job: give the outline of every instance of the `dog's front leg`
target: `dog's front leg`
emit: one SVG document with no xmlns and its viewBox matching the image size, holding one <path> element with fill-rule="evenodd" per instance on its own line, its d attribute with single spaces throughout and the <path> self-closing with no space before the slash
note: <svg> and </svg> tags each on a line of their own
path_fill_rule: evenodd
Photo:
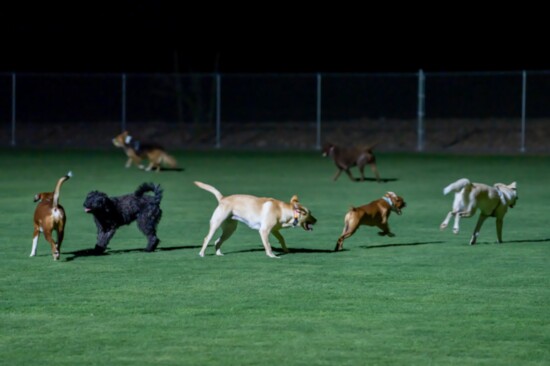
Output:
<svg viewBox="0 0 550 366">
<path fill-rule="evenodd" d="M 95 250 L 96 253 L 103 253 L 106 249 L 110 241 L 114 235 L 116 231 L 116 229 L 111 229 L 107 231 L 102 231 L 104 230 L 100 229 L 98 231 L 98 239 L 94 250 Z"/>
<path fill-rule="evenodd" d="M 272 251 L 272 249 L 268 239 L 269 239 L 269 234 L 271 230 L 271 228 L 261 228 L 259 231 L 264 248 L 267 256 L 273 258 L 278 258 Z"/>
<path fill-rule="evenodd" d="M 459 232 L 459 222 L 461 215 L 461 213 L 459 212 L 457 212 L 453 215 L 455 216 L 454 220 L 453 231 L 454 234 L 458 234 Z"/>
<path fill-rule="evenodd" d="M 386 235 L 390 237 L 394 237 L 395 235 L 395 234 L 391 232 L 387 223 L 382 223 L 379 225 L 378 226 L 382 231 L 378 233 L 379 235 L 384 236 Z"/>
<path fill-rule="evenodd" d="M 125 168 L 129 168 L 131 166 L 132 162 L 133 161 L 131 157 L 129 158 L 128 159 L 125 165 Z"/>
<path fill-rule="evenodd" d="M 503 242 L 502 237 L 503 221 L 503 217 L 497 217 L 496 222 L 497 235 L 497 239 L 499 244 Z"/>
<path fill-rule="evenodd" d="M 470 241 L 470 245 L 474 245 L 475 244 L 480 231 L 481 227 L 488 216 L 481 214 L 480 215 L 477 222 L 477 223 Z"/>
<path fill-rule="evenodd" d="M 283 237 L 279 231 L 272 231 L 271 233 L 274 235 L 279 242 L 282 248 L 285 253 L 288 253 L 289 251 L 286 245 L 284 237 Z"/>
</svg>

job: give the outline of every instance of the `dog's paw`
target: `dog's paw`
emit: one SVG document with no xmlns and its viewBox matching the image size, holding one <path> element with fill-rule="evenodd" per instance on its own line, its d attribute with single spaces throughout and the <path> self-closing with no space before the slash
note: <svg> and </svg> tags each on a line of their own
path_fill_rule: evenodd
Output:
<svg viewBox="0 0 550 366">
<path fill-rule="evenodd" d="M 390 237 L 395 237 L 395 234 L 390 232 L 386 235 Z"/>
<path fill-rule="evenodd" d="M 448 224 L 446 223 L 442 223 L 440 226 L 440 230 L 443 230 L 447 228 Z"/>
<path fill-rule="evenodd" d="M 459 229 L 457 228 L 453 228 L 453 232 L 454 234 L 458 234 L 459 233 Z"/>
</svg>

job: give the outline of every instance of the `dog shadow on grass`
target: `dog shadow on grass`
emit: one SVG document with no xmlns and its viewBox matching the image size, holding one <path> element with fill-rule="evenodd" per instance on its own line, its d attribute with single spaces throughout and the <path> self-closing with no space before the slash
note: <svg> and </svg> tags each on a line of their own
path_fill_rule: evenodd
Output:
<svg viewBox="0 0 550 366">
<path fill-rule="evenodd" d="M 108 249 L 102 253 L 97 252 L 93 249 L 86 249 L 63 253 L 62 253 L 65 257 L 65 261 L 72 261 L 78 258 L 85 257 L 96 257 L 112 255 L 133 253 L 140 252 L 146 253 L 143 248 L 127 249 L 113 249 L 115 250 Z M 198 245 L 196 246 L 186 246 L 164 247 L 157 247 L 156 252 L 192 249 L 198 249 L 202 246 Z"/>
<path fill-rule="evenodd" d="M 165 172 L 180 172 L 185 170 L 185 168 L 172 168 L 166 167 L 162 167 L 161 166 L 160 171 Z"/>
<path fill-rule="evenodd" d="M 501 244 L 503 245 L 515 243 L 537 243 L 550 242 L 550 238 L 545 238 L 547 239 L 531 239 L 511 240 L 506 240 L 502 243 Z M 492 245 L 496 244 L 498 245 L 500 244 L 495 241 L 479 241 L 474 245 Z"/>
<path fill-rule="evenodd" d="M 380 182 L 382 183 L 393 182 L 398 180 L 398 178 L 380 178 Z M 364 181 L 373 182 L 377 182 L 377 179 L 375 178 L 365 178 Z M 354 181 L 359 182 L 363 181 L 360 179 L 362 178 L 354 178 Z"/>
<path fill-rule="evenodd" d="M 412 246 L 424 245 L 433 244 L 440 244 L 445 242 L 443 241 L 428 241 L 426 242 L 421 242 L 401 243 L 386 244 L 378 245 L 363 245 L 359 246 L 360 248 L 369 249 L 375 249 L 391 247 Z"/>
<path fill-rule="evenodd" d="M 288 252 L 284 252 L 282 248 L 272 248 L 272 251 L 280 256 L 291 254 L 304 253 L 332 253 L 334 250 L 324 249 L 301 248 L 288 248 Z M 249 249 L 233 251 L 224 254 L 246 253 L 257 252 L 265 252 L 264 247 Z"/>
</svg>

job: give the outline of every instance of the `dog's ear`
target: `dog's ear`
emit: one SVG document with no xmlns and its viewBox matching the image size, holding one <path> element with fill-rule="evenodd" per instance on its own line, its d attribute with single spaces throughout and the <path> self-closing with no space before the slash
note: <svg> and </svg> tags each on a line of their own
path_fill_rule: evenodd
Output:
<svg viewBox="0 0 550 366">
<path fill-rule="evenodd" d="M 510 189 L 517 190 L 517 184 L 515 181 L 510 184 L 508 186 Z"/>
<path fill-rule="evenodd" d="M 34 197 L 34 201 L 32 202 L 36 202 L 40 200 L 42 196 L 41 193 L 36 194 Z"/>
<path fill-rule="evenodd" d="M 298 207 L 298 201 L 299 203 L 298 197 L 297 195 L 293 195 L 290 201 L 290 202 L 296 210 Z"/>
</svg>

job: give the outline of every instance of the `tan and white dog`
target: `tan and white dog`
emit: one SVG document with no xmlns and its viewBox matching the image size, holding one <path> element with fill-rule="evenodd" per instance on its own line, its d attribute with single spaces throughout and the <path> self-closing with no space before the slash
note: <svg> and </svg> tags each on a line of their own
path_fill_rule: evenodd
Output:
<svg viewBox="0 0 550 366">
<path fill-rule="evenodd" d="M 344 223 L 344 228 L 341 235 L 337 241 L 335 251 L 339 251 L 343 249 L 344 240 L 350 237 L 356 232 L 360 225 L 375 226 L 382 230 L 379 235 L 383 236 L 386 235 L 390 237 L 396 236 L 390 230 L 388 223 L 389 217 L 392 211 L 399 215 L 402 213 L 402 209 L 406 207 L 404 199 L 393 192 L 388 192 L 381 198 L 373 201 L 368 204 L 358 207 L 352 207 L 345 216 Z"/>
<path fill-rule="evenodd" d="M 444 188 L 443 193 L 446 195 L 451 192 L 455 192 L 453 206 L 440 226 L 441 231 L 448 226 L 450 220 L 454 215 L 454 220 L 453 233 L 457 234 L 459 231 L 459 222 L 461 217 L 470 217 L 474 215 L 479 208 L 480 215 L 472 236 L 470 242 L 471 246 L 475 244 L 481 228 L 485 220 L 489 217 L 496 217 L 496 226 L 498 243 L 502 243 L 502 235 L 503 219 L 509 207 L 513 209 L 518 198 L 516 181 L 509 184 L 497 183 L 491 186 L 481 183 L 472 183 L 467 178 L 462 178 Z"/>
<path fill-rule="evenodd" d="M 253 229 L 258 230 L 267 256 L 277 258 L 274 254 L 268 239 L 270 232 L 278 240 L 283 250 L 289 252 L 284 239 L 279 231 L 284 228 L 288 228 L 300 226 L 306 231 L 310 231 L 317 220 L 312 215 L 310 210 L 300 204 L 296 195 L 292 197 L 290 203 L 285 202 L 271 198 L 256 197 L 251 195 L 237 194 L 224 197 L 215 187 L 195 180 L 195 185 L 211 193 L 216 197 L 218 204 L 211 217 L 209 232 L 205 238 L 199 254 L 204 257 L 206 249 L 216 230 L 221 227 L 223 233 L 215 242 L 216 255 L 222 256 L 221 246 L 235 231 L 239 221 L 244 223 Z"/>
<path fill-rule="evenodd" d="M 32 248 L 30 256 L 32 257 L 36 255 L 39 232 L 42 232 L 46 240 L 50 243 L 53 259 L 58 260 L 60 256 L 60 250 L 64 235 L 64 230 L 66 222 L 66 216 L 64 208 L 59 203 L 60 188 L 64 182 L 72 177 L 72 173 L 68 172 L 67 174 L 59 179 L 56 185 L 54 192 L 43 192 L 39 193 L 34 196 L 34 202 L 39 202 L 35 208 L 34 217 L 34 230 L 33 235 Z M 57 240 L 53 239 L 53 232 L 56 232 Z"/>
</svg>

